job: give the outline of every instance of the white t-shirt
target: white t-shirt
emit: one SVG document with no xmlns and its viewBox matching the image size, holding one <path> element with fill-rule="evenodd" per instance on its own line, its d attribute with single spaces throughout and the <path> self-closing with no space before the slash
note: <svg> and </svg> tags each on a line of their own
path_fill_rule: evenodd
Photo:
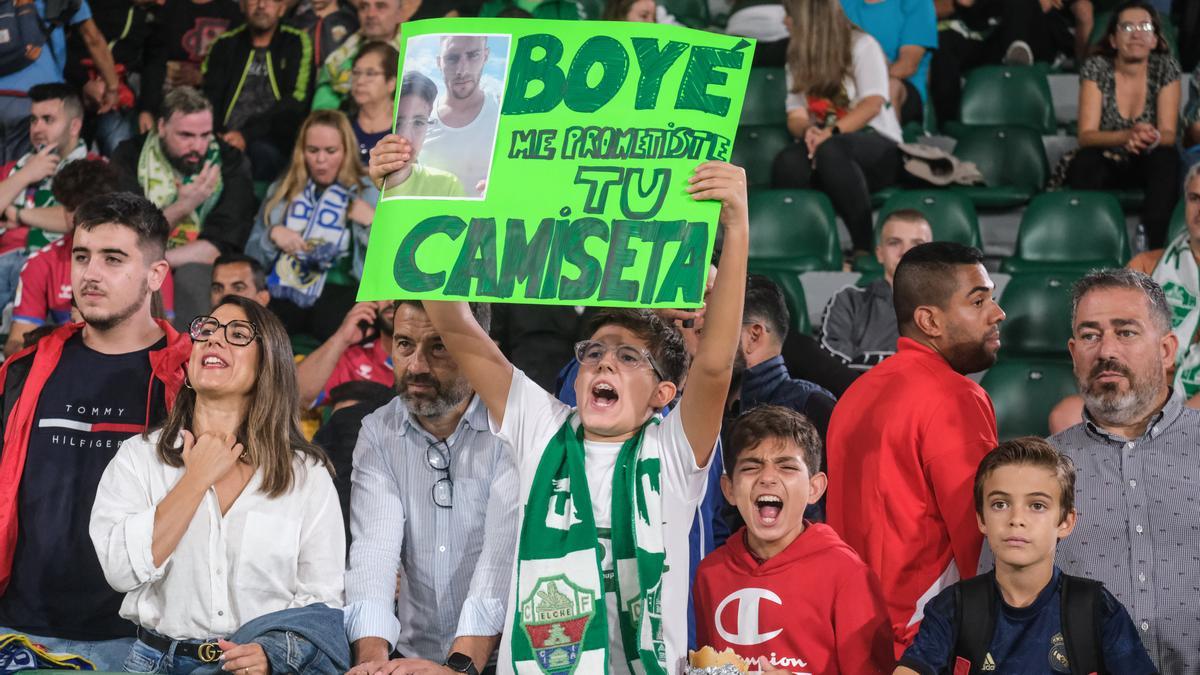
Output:
<svg viewBox="0 0 1200 675">
<path fill-rule="evenodd" d="M 870 35 L 861 31 L 854 31 L 853 56 L 853 76 L 845 78 L 844 85 L 852 107 L 868 96 L 882 96 L 887 103 L 879 113 L 869 121 L 869 125 L 877 132 L 897 142 L 902 142 L 902 133 L 895 111 L 891 108 L 888 68 L 884 53 L 878 42 Z M 787 85 L 788 95 L 785 103 L 787 111 L 808 107 L 805 92 L 792 92 L 792 72 L 787 68 Z"/>
<path fill-rule="evenodd" d="M 709 465 L 699 467 L 682 425 L 682 416 L 676 410 L 658 424 L 649 425 L 643 437 L 643 445 L 656 444 L 661 458 L 663 515 L 663 541 L 666 557 L 666 567 L 662 579 L 662 612 L 667 672 L 676 673 L 687 649 L 687 606 L 690 578 L 689 534 L 697 505 L 704 495 Z M 514 370 L 502 428 L 492 430 L 516 451 L 520 488 L 520 518 L 524 519 L 525 503 L 542 454 L 573 409 L 559 401 L 518 370 Z M 595 521 L 603 542 L 611 526 L 612 480 L 615 463 L 622 444 L 585 441 L 585 468 Z M 616 592 L 607 592 L 606 597 L 610 644 L 609 651 L 610 673 L 626 675 L 629 671 L 621 644 Z M 517 577 L 514 563 L 506 613 L 507 619 L 497 664 L 499 673 L 513 673 L 511 641 L 513 616 L 517 606 Z M 611 547 L 604 556 L 603 570 L 608 588 L 612 564 Z M 571 422 L 578 424 L 578 415 Z"/>
<path fill-rule="evenodd" d="M 492 160 L 499 117 L 499 104 L 495 96 L 485 93 L 483 106 L 474 120 L 462 127 L 451 127 L 441 122 L 438 113 L 443 100 L 439 99 L 433 108 L 430 125 L 421 152 L 421 163 L 455 174 L 469 197 L 480 196 L 475 186 L 487 177 Z"/>
</svg>

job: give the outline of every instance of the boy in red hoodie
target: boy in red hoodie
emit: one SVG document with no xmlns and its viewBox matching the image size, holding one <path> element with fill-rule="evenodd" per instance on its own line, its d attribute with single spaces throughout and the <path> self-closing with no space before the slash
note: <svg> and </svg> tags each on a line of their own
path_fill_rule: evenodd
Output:
<svg viewBox="0 0 1200 675">
<path fill-rule="evenodd" d="M 724 457 L 727 474 L 720 479 L 725 498 L 737 508 L 746 525 L 699 565 L 693 587 L 698 643 L 720 651 L 728 647 L 769 675 L 813 673 L 889 673 L 894 665 L 891 630 L 877 579 L 857 555 L 829 526 L 804 521 L 804 508 L 820 499 L 828 480 L 820 470 L 821 441 L 814 426 L 800 413 L 778 406 L 760 406 L 739 418 Z"/>
</svg>

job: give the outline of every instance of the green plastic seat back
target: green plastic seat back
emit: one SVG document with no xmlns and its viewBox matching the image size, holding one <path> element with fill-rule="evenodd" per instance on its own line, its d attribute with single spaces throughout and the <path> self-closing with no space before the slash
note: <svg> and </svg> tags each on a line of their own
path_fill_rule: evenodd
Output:
<svg viewBox="0 0 1200 675">
<path fill-rule="evenodd" d="M 735 139 L 731 159 L 732 163 L 744 168 L 747 174 L 748 187 L 752 189 L 769 187 L 771 180 L 771 168 L 776 155 L 794 141 L 784 125 L 748 125 L 739 127 Z"/>
<path fill-rule="evenodd" d="M 759 190 L 750 194 L 748 204 L 750 223 L 750 259 L 759 266 L 798 272 L 818 270 L 841 270 L 842 258 L 835 215 L 828 197 L 820 192 L 809 190 Z"/>
<path fill-rule="evenodd" d="M 783 68 L 763 68 L 751 68 L 740 121 L 741 125 L 785 124 L 787 115 L 785 109 L 787 93 L 785 72 Z"/>
<path fill-rule="evenodd" d="M 1040 132 L 1022 127 L 968 127 L 963 129 L 952 153 L 959 159 L 975 163 L 983 175 L 988 187 L 1014 186 L 1037 192 L 1044 188 L 1049 172 L 1045 151 Z"/>
<path fill-rule="evenodd" d="M 982 240 L 976 211 L 970 199 L 961 193 L 942 190 L 908 190 L 891 195 L 880 209 L 876 227 L 876 239 L 881 235 L 883 224 L 889 214 L 902 209 L 914 209 L 922 213 L 930 224 L 935 241 L 950 241 L 977 248 L 982 248 Z"/>
<path fill-rule="evenodd" d="M 1006 356 L 1043 357 L 1064 357 L 1068 355 L 1067 343 L 1072 334 L 1071 317 L 1071 285 L 1076 277 L 1074 274 L 1053 272 L 1027 272 L 1014 275 L 1005 287 L 999 302 L 1008 317 L 1001 324 L 1002 353 Z"/>
<path fill-rule="evenodd" d="M 1056 133 L 1056 121 L 1050 88 L 1044 70 L 1037 66 L 982 66 L 969 72 L 962 92 L 960 119 L 964 125 L 1005 125 L 1026 127 L 1048 135 Z"/>
<path fill-rule="evenodd" d="M 1040 194 L 1032 200 L 1024 213 L 1019 227 L 1014 260 L 1008 267 L 1014 272 L 1020 271 L 1012 264 L 1031 263 L 1048 267 L 1058 265 L 1068 268 L 1077 268 L 1081 265 L 1115 267 L 1125 264 L 1129 257 L 1128 237 L 1123 212 L 1116 198 L 1104 192 L 1078 191 L 1060 191 Z"/>
<path fill-rule="evenodd" d="M 543 19 L 551 19 L 578 20 L 582 18 L 580 6 L 573 1 L 561 0 L 544 0 L 533 9 L 532 13 L 534 18 Z"/>
<path fill-rule="evenodd" d="M 1064 398 L 1077 392 L 1070 359 L 1036 359 L 1002 358 L 986 372 L 981 384 L 993 401 L 1000 439 L 1005 440 L 1031 435 L 1041 437 L 1049 435 L 1048 420 L 1051 409 Z"/>
</svg>

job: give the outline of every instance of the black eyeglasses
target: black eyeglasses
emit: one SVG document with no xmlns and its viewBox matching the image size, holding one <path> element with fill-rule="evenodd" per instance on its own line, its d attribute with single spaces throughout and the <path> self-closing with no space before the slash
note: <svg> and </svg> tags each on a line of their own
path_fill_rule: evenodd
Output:
<svg viewBox="0 0 1200 675">
<path fill-rule="evenodd" d="M 219 329 L 223 329 L 225 338 L 228 343 L 235 346 L 246 346 L 260 337 L 255 325 L 245 320 L 234 320 L 222 325 L 216 318 L 209 316 L 198 316 L 191 322 L 189 330 L 191 338 L 198 342 L 207 342 Z"/>
<path fill-rule="evenodd" d="M 427 462 L 433 470 L 446 472 L 446 476 L 436 481 L 431 490 L 432 498 L 436 506 L 443 508 L 451 508 L 453 503 L 453 482 L 450 472 L 450 449 L 444 441 L 433 441 L 427 446 L 426 455 Z"/>
</svg>

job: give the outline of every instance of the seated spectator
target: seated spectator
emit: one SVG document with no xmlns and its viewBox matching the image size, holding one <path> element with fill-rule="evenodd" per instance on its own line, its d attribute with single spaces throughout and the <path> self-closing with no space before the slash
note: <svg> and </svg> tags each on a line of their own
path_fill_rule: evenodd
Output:
<svg viewBox="0 0 1200 675">
<path fill-rule="evenodd" d="M 97 670 L 118 671 L 132 643 L 135 627 L 119 615 L 122 597 L 108 585 L 84 524 L 89 520 L 98 483 L 121 442 L 161 422 L 183 384 L 183 366 L 191 349 L 191 341 L 151 315 L 151 294 L 160 287 L 169 269 L 163 258 L 169 228 L 163 216 L 148 200 L 126 193 L 113 193 L 92 198 L 76 210 L 72 250 L 72 287 L 83 322 L 60 326 L 32 347 L 5 361 L 0 371 L 0 410 L 4 411 L 5 442 L 0 462 L 0 518 L 0 562 L 0 633 L 22 632 L 51 651 L 78 654 L 92 661 Z"/>
<path fill-rule="evenodd" d="M 1074 531 L 1078 522 L 1075 504 L 1076 471 L 1071 460 L 1040 438 L 1027 437 L 1001 443 L 981 461 L 974 482 L 975 515 L 997 564 L 992 571 L 944 589 L 927 604 L 917 637 L 901 658 L 895 675 L 990 671 L 1008 673 L 1060 672 L 1107 672 L 1134 675 L 1158 674 L 1127 611 L 1100 582 L 1065 574 L 1056 563 L 1056 547 Z M 1073 623 L 1078 614 L 1085 613 L 1086 627 Z M 1101 520 L 1101 514 L 1088 511 L 1087 516 Z"/>
<path fill-rule="evenodd" d="M 815 504 L 825 490 L 827 479 L 821 468 L 822 443 L 815 428 L 804 416 L 789 408 L 764 405 L 738 418 L 725 458 L 728 473 L 721 477 L 721 488 L 727 500 L 736 506 L 745 526 L 699 565 L 693 588 L 698 644 L 721 650 L 730 648 L 765 673 L 792 673 L 789 664 L 802 664 L 807 673 L 888 673 L 893 665 L 891 632 L 878 580 L 860 557 L 827 526 L 804 520 L 806 506 Z M 748 642 L 741 631 L 746 611 L 722 613 L 731 599 L 756 603 L 757 635 Z M 767 593 L 774 595 L 774 602 L 759 602 Z"/>
<path fill-rule="evenodd" d="M 351 517 L 353 540 L 346 576 L 347 604 L 346 627 L 355 652 L 351 675 L 371 675 L 378 672 L 480 672 L 492 658 L 507 616 L 505 610 L 516 548 L 517 474 L 511 450 L 489 427 L 487 410 L 417 301 L 398 301 L 394 308 L 394 399 L 364 419 L 355 449 Z M 489 320 L 487 305 L 472 305 L 473 316 L 486 328 Z M 406 657 L 384 666 L 394 652 Z"/>
<path fill-rule="evenodd" d="M 656 23 L 671 25 L 681 25 L 665 8 L 654 0 L 608 0 L 601 16 L 602 20 Z"/>
<path fill-rule="evenodd" d="M 901 129 L 896 116 L 891 112 L 887 64 L 878 41 L 852 24 L 836 2 L 825 0 L 786 0 L 787 24 L 792 35 L 787 67 L 787 128 L 799 142 L 788 145 L 775 159 L 771 177 L 773 188 L 817 188 L 828 194 L 838 215 L 848 227 L 856 253 L 865 254 L 871 247 L 873 234 L 870 193 L 894 184 L 899 178 Z"/>
<path fill-rule="evenodd" d="M 162 210 L 172 228 L 167 259 L 178 278 L 176 303 L 179 316 L 196 316 L 208 307 L 209 266 L 222 253 L 242 251 L 253 223 L 255 202 L 249 165 L 243 153 L 214 136 L 212 105 L 200 92 L 189 87 L 180 87 L 171 91 L 163 100 L 161 117 L 155 130 L 122 144 L 111 159 L 121 174 L 123 188 L 143 193 Z"/>
<path fill-rule="evenodd" d="M 1178 198 L 1180 157 L 1175 143 L 1181 92 L 1179 63 L 1171 56 L 1162 34 L 1158 14 L 1154 8 L 1142 0 L 1130 0 L 1114 11 L 1103 41 L 1098 46 L 1099 53 L 1086 61 L 1080 71 L 1079 118 L 1079 150 L 1069 162 L 1064 183 L 1075 190 L 1143 189 L 1145 193 L 1141 217 L 1150 249 L 1163 247 L 1172 210 Z"/>
<path fill-rule="evenodd" d="M 1181 120 L 1185 126 L 1182 144 L 1185 149 L 1183 160 L 1188 169 L 1200 162 L 1200 64 L 1196 65 L 1189 83 L 1188 98 Z"/>
<path fill-rule="evenodd" d="M 437 96 L 436 83 L 415 70 L 404 74 L 396 107 L 395 133 L 384 137 L 378 145 L 389 147 L 399 142 L 412 158 L 395 172 L 387 176 L 381 197 L 386 198 L 400 196 L 466 196 L 465 188 L 454 174 L 422 164 L 419 157 L 429 129 L 429 122 Z"/>
<path fill-rule="evenodd" d="M 246 23 L 216 38 L 202 66 L 202 74 L 206 75 L 211 70 L 222 77 L 204 77 L 203 91 L 221 117 L 216 121 L 215 128 L 224 142 L 244 152 L 251 164 L 253 178 L 257 181 L 276 180 L 288 161 L 287 150 L 295 141 L 295 133 L 308 111 L 312 88 L 313 69 L 306 59 L 313 48 L 306 32 L 280 23 L 287 5 L 286 0 L 243 0 L 242 5 Z"/>
<path fill-rule="evenodd" d="M 84 110 L 78 94 L 70 85 L 60 83 L 36 85 L 29 92 L 31 107 L 29 139 L 35 150 L 0 168 L 0 205 L 6 205 L 3 212 L 8 229 L 3 236 L 3 249 L 18 247 L 33 251 L 62 236 L 67 224 L 50 188 L 54 175 L 71 161 L 92 157 L 81 137 Z"/>
<path fill-rule="evenodd" d="M 369 230 L 378 194 L 355 155 L 356 142 L 348 119 L 338 111 L 319 110 L 311 113 L 300 129 L 286 174 L 269 188 L 247 246 L 247 253 L 257 259 L 267 270 L 273 311 L 281 318 L 290 334 L 309 334 L 324 342 L 334 333 L 354 302 L 362 272 Z"/>
<path fill-rule="evenodd" d="M 340 0 L 310 0 L 309 6 L 300 10 L 287 20 L 288 24 L 305 32 L 309 37 L 312 48 L 312 66 L 314 75 L 322 66 L 329 55 L 359 29 L 358 17 L 352 3 L 343 4 Z"/>
<path fill-rule="evenodd" d="M 391 132 L 393 123 L 393 109 L 397 79 L 398 53 L 393 45 L 383 42 L 370 42 L 363 46 L 355 59 L 351 73 L 352 79 L 350 95 L 356 109 L 351 121 L 358 148 L 359 160 L 364 167 L 369 163 L 369 151 L 385 136 Z"/>
<path fill-rule="evenodd" d="M 401 47 L 400 24 L 411 18 L 421 4 L 421 0 L 361 0 L 358 4 L 359 31 L 350 36 L 344 43 L 330 54 L 318 70 L 315 92 L 312 101 L 312 109 L 338 109 L 351 90 L 351 73 L 355 57 L 365 44 L 372 41 L 382 41 L 393 45 L 398 51 Z"/>
<path fill-rule="evenodd" d="M 392 382 L 392 330 L 393 310 L 390 302 L 360 302 L 351 308 L 334 334 L 296 365 L 301 405 L 315 407 L 329 401 L 330 392 L 340 384 L 353 381 L 369 381 L 390 386 Z"/>
<path fill-rule="evenodd" d="M 891 213 L 880 228 L 879 241 L 875 249 L 875 256 L 883 268 L 883 276 L 865 286 L 849 285 L 837 292 L 827 305 L 819 332 L 822 348 L 851 367 L 860 370 L 867 370 L 895 353 L 899 335 L 893 303 L 892 287 L 895 270 L 904 254 L 913 247 L 932 241 L 931 227 L 919 210 L 905 209 Z"/>
<path fill-rule="evenodd" d="M 138 637 L 123 665 L 126 671 L 183 674 L 221 658 L 226 671 L 257 675 L 288 670 L 285 664 L 269 664 L 262 643 L 237 645 L 225 639 L 248 622 L 269 613 L 319 603 L 342 606 L 345 551 L 340 508 L 327 455 L 300 434 L 292 351 L 287 333 L 270 311 L 253 301 L 230 295 L 208 316 L 197 317 L 191 324 L 192 350 L 187 366 L 187 387 L 183 390 L 160 430 L 126 440 L 100 479 L 89 529 L 108 582 L 125 595 L 120 615 L 138 626 Z"/>
<path fill-rule="evenodd" d="M 901 125 L 912 123 L 924 124 L 923 113 L 931 51 L 938 48 L 937 20 L 933 3 L 928 0 L 840 0 L 843 8 L 850 21 L 876 39 L 882 48 L 888 63 L 889 99 L 894 113 Z"/>
<path fill-rule="evenodd" d="M 1200 464 L 1194 461 L 1200 427 L 1200 412 L 1186 407 L 1182 396 L 1171 388 L 1167 370 L 1175 359 L 1178 340 L 1171 330 L 1173 315 L 1160 284 L 1134 270 L 1104 270 L 1086 276 L 1073 287 L 1072 338 L 1069 344 L 1074 370 L 1085 405 L 1084 421 L 1048 439 L 1055 447 L 1073 460 L 1078 470 L 1077 500 L 1086 507 L 1077 533 L 1059 544 L 1058 553 L 1062 571 L 1101 580 L 1131 614 L 1147 651 L 1161 673 L 1184 673 L 1200 671 L 1200 613 L 1188 597 L 1200 583 L 1200 568 L 1195 563 L 1195 526 L 1200 520 Z"/>
<path fill-rule="evenodd" d="M 5 355 L 10 356 L 23 348 L 26 335 L 36 328 L 44 326 L 50 328 L 73 321 L 74 302 L 71 278 L 73 235 L 69 230 L 63 237 L 32 253 L 21 269 L 11 328 L 5 347 Z M 83 159 L 68 164 L 54 176 L 51 187 L 55 199 L 63 211 L 66 226 L 73 228 L 74 212 L 89 198 L 116 192 L 119 178 L 109 163 L 101 159 Z M 168 318 L 173 317 L 173 281 L 168 272 L 159 291 L 163 304 L 163 312 Z"/>
<path fill-rule="evenodd" d="M 220 256 L 213 262 L 210 292 L 212 307 L 218 306 L 222 298 L 228 295 L 239 296 L 254 301 L 263 306 L 267 306 L 270 300 L 265 268 L 254 258 L 243 254 L 229 253 Z"/>
<path fill-rule="evenodd" d="M 227 0 L 176 0 L 165 3 L 155 11 L 154 27 L 145 47 L 145 64 L 138 101 L 138 130 L 141 135 L 153 131 L 157 119 L 164 116 L 161 106 L 165 95 L 172 89 L 185 86 L 200 89 L 203 81 L 201 69 L 212 43 L 223 33 L 242 22 L 243 17 L 238 4 Z"/>
</svg>

